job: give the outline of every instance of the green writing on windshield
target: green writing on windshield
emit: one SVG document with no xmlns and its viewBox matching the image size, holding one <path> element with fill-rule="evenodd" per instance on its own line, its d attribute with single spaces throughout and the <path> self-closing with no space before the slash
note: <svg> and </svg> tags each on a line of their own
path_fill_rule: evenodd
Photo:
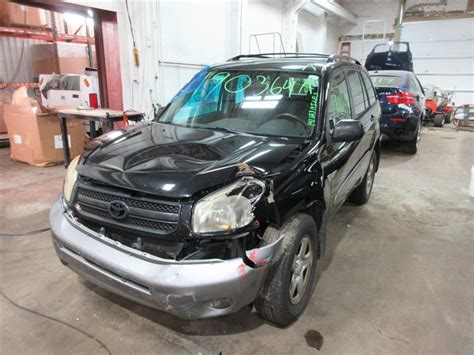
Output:
<svg viewBox="0 0 474 355">
<path fill-rule="evenodd" d="M 311 126 L 315 126 L 316 118 L 318 103 L 318 93 L 316 90 L 311 96 L 310 106 L 308 111 L 307 124 Z"/>
<path fill-rule="evenodd" d="M 315 75 L 310 75 L 306 78 L 300 77 L 288 77 L 285 79 L 280 76 L 273 77 L 261 74 L 255 76 L 251 76 L 247 74 L 234 75 L 229 72 L 213 72 L 207 74 L 202 82 L 194 92 L 192 96 L 198 95 L 205 99 L 211 97 L 214 92 L 218 92 L 222 89 L 231 94 L 245 93 L 246 90 L 251 89 L 253 95 L 257 96 L 266 95 L 278 95 L 287 94 L 287 97 L 312 95 L 314 89 L 318 87 L 319 83 L 319 78 Z"/>
</svg>

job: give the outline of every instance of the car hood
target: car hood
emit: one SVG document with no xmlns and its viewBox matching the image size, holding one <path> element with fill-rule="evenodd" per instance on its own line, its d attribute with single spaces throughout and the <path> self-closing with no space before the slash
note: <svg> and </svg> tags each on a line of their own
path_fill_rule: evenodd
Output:
<svg viewBox="0 0 474 355">
<path fill-rule="evenodd" d="M 238 134 L 212 130 L 191 128 L 153 122 L 122 130 L 111 132 L 92 141 L 87 148 L 82 164 L 78 168 L 79 174 L 101 182 L 116 186 L 128 188 L 165 197 L 187 199 L 198 193 L 231 181 L 242 175 L 249 175 L 263 176 L 269 174 L 273 169 L 282 167 L 282 163 L 289 161 L 288 157 L 301 150 L 303 140 L 264 137 L 246 134 Z"/>
</svg>

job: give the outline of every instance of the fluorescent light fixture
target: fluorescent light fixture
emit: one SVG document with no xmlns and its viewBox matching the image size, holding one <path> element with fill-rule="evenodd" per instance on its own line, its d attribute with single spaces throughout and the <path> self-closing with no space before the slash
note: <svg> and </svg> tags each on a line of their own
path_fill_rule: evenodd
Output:
<svg viewBox="0 0 474 355">
<path fill-rule="evenodd" d="M 244 101 L 242 105 L 242 109 L 271 109 L 275 108 L 278 104 L 278 101 Z"/>
</svg>

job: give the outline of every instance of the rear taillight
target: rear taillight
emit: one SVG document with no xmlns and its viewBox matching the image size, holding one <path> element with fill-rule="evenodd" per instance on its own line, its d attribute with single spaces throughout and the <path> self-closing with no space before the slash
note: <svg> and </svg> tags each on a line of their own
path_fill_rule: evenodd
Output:
<svg viewBox="0 0 474 355">
<path fill-rule="evenodd" d="M 398 123 L 402 123 L 406 121 L 406 118 L 390 118 L 389 120 L 392 122 Z"/>
<path fill-rule="evenodd" d="M 405 92 L 399 92 L 399 93 L 392 95 L 390 95 L 386 96 L 387 102 L 391 104 L 402 104 L 409 105 L 414 103 L 415 96 L 412 94 Z"/>
</svg>

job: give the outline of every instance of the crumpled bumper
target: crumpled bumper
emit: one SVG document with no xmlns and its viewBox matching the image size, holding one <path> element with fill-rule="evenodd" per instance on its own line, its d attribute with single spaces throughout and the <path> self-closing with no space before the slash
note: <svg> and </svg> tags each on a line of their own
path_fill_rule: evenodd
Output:
<svg viewBox="0 0 474 355">
<path fill-rule="evenodd" d="M 172 261 L 156 257 L 125 246 L 91 230 L 78 222 L 65 208 L 61 197 L 53 206 L 50 212 L 50 221 L 52 237 L 57 254 L 64 264 L 89 281 L 109 291 L 139 303 L 168 312 L 185 319 L 196 319 L 220 316 L 234 312 L 253 301 L 265 278 L 273 255 L 281 242 L 281 237 L 275 243 L 247 252 L 247 256 L 261 267 L 255 270 L 244 264 L 242 259 L 220 260 Z"/>
</svg>

